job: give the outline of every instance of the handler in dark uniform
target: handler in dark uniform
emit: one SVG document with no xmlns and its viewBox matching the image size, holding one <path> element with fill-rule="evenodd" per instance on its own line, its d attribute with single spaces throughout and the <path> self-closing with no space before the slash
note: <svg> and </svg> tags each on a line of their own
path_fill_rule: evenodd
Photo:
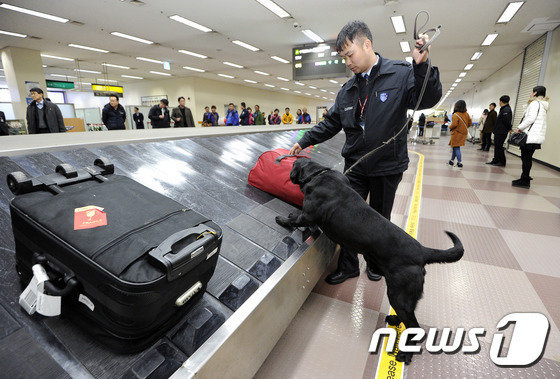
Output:
<svg viewBox="0 0 560 379">
<path fill-rule="evenodd" d="M 346 141 L 342 150 L 342 155 L 345 159 L 345 170 L 368 152 L 378 147 L 397 133 L 405 124 L 407 117 L 407 109 L 414 109 L 428 68 L 426 51 L 422 55 L 417 47 L 413 53 L 414 63 L 385 59 L 373 50 L 371 33 L 367 25 L 361 21 L 352 21 L 343 27 L 337 38 L 336 49 L 347 65 L 356 74 L 339 91 L 335 103 L 328 112 L 324 120 L 307 132 L 291 149 L 290 154 L 296 154 L 306 147 L 320 143 L 331 138 L 343 128 L 346 135 Z M 370 205 L 383 216 L 390 219 L 395 193 L 409 162 L 407 150 L 407 135 L 404 131 L 397 139 L 360 163 L 348 176 L 351 185 L 365 200 L 370 194 Z M 337 284 L 359 275 L 358 252 L 342 249 L 338 261 L 338 268 L 325 278 L 328 284 Z M 437 67 L 432 67 L 420 108 L 431 108 L 441 99 L 442 90 Z M 369 280 L 381 280 L 380 273 L 374 266 L 366 269 Z M 416 41 L 420 45 L 424 45 L 421 39 Z"/>
</svg>

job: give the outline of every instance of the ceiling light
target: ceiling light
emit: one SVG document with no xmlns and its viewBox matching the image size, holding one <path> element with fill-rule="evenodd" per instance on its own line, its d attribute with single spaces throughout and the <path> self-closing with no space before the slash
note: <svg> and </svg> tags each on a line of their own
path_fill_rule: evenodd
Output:
<svg viewBox="0 0 560 379">
<path fill-rule="evenodd" d="M 293 91 L 296 93 L 301 94 L 301 91 L 295 90 Z"/>
<path fill-rule="evenodd" d="M 88 50 L 105 53 L 109 53 L 109 51 L 102 49 L 95 48 L 81 45 L 74 44 L 70 44 L 67 46 L 77 48 Z"/>
<path fill-rule="evenodd" d="M 315 97 L 320 98 L 320 96 L 319 95 L 315 95 Z"/>
<path fill-rule="evenodd" d="M 256 73 L 260 75 L 262 75 L 266 76 L 270 75 L 270 74 L 260 71 L 253 71 Z"/>
<path fill-rule="evenodd" d="M 317 89 L 317 87 L 313 86 L 309 86 L 309 88 L 313 89 Z"/>
<path fill-rule="evenodd" d="M 93 83 L 83 82 L 78 82 L 79 84 L 84 85 L 90 85 Z"/>
<path fill-rule="evenodd" d="M 400 44 L 400 45 L 402 52 L 410 52 L 410 47 L 409 42 L 405 41 L 401 41 Z"/>
<path fill-rule="evenodd" d="M 234 76 L 223 74 L 218 74 L 218 76 L 219 76 L 232 79 L 233 77 L 234 79 Z"/>
<path fill-rule="evenodd" d="M 152 44 L 155 42 L 136 37 L 118 32 L 112 32 L 109 34 L 119 37 L 129 39 L 134 41 L 139 42 L 146 44 Z"/>
<path fill-rule="evenodd" d="M 243 66 L 229 62 L 223 62 L 223 64 L 234 67 L 239 68 L 243 68 Z"/>
<path fill-rule="evenodd" d="M 455 84 L 452 84 L 451 88 L 453 88 L 457 86 L 457 83 L 453 83 Z"/>
<path fill-rule="evenodd" d="M 48 66 L 46 65 L 42 65 L 43 68 L 46 68 Z"/>
<path fill-rule="evenodd" d="M 300 82 L 296 82 L 298 81 L 294 82 L 295 84 L 301 86 L 303 86 L 306 85 Z"/>
<path fill-rule="evenodd" d="M 283 88 L 282 86 L 281 90 L 289 91 L 289 89 L 287 88 Z"/>
<path fill-rule="evenodd" d="M 465 77 L 466 76 L 466 72 L 463 72 L 459 74 L 459 78 Z"/>
<path fill-rule="evenodd" d="M 69 58 L 54 56 L 53 55 L 41 54 L 41 57 L 48 58 L 56 59 L 61 60 L 70 61 L 74 61 L 74 59 L 73 58 Z"/>
<path fill-rule="evenodd" d="M 259 3 L 278 16 L 278 17 L 283 18 L 291 17 L 291 15 L 279 6 L 274 2 L 270 0 L 255 0 Z"/>
<path fill-rule="evenodd" d="M 335 93 L 331 91 L 329 91 L 329 93 L 335 95 Z"/>
<path fill-rule="evenodd" d="M 481 56 L 484 53 L 480 52 L 476 52 L 476 54 L 475 52 L 471 58 L 471 60 L 478 60 Z"/>
<path fill-rule="evenodd" d="M 494 40 L 495 40 L 498 35 L 499 34 L 488 34 L 482 43 L 481 46 L 487 46 L 491 45 Z"/>
<path fill-rule="evenodd" d="M 36 11 L 7 4 L 3 3 L 4 4 L 0 4 L 0 8 L 3 8 L 34 16 L 43 18 L 62 23 L 65 23 L 69 21 L 69 19 L 64 18 Z"/>
<path fill-rule="evenodd" d="M 276 78 L 282 81 L 288 81 L 290 80 L 282 77 L 278 77 Z"/>
<path fill-rule="evenodd" d="M 276 86 L 269 84 L 268 84 L 263 84 L 267 87 L 271 87 L 272 88 Z"/>
<path fill-rule="evenodd" d="M 213 30 L 212 29 L 189 20 L 178 15 L 174 15 L 169 17 L 171 19 L 186 25 L 204 32 L 210 32 Z"/>
<path fill-rule="evenodd" d="M 74 71 L 78 72 L 82 72 L 96 74 L 101 74 L 101 72 L 92 70 L 80 69 L 74 69 Z"/>
<path fill-rule="evenodd" d="M 408 63 L 412 64 L 413 62 L 413 58 L 409 56 L 410 57 L 406 57 L 405 59 Z"/>
<path fill-rule="evenodd" d="M 334 84 L 340 84 L 336 81 L 334 80 L 330 80 L 328 81 Z"/>
<path fill-rule="evenodd" d="M 49 75 L 54 77 L 71 78 L 78 78 L 75 76 L 68 75 L 58 74 L 49 74 Z"/>
<path fill-rule="evenodd" d="M 27 37 L 27 35 L 18 33 L 11 32 L 0 30 L 0 34 L 2 34 L 16 37 L 25 38 Z"/>
<path fill-rule="evenodd" d="M 394 29 L 396 33 L 402 33 L 406 32 L 406 30 L 403 17 L 401 16 L 392 16 L 391 19 Z"/>
<path fill-rule="evenodd" d="M 117 80 L 113 80 L 100 78 L 98 79 L 97 80 L 97 81 L 104 82 L 110 82 L 115 83 L 119 82 Z"/>
<path fill-rule="evenodd" d="M 243 47 L 252 51 L 257 51 L 260 49 L 256 47 L 255 47 L 244 42 L 237 40 L 235 40 L 231 42 L 239 46 Z"/>
<path fill-rule="evenodd" d="M 129 78 L 134 79 L 143 79 L 143 77 L 134 76 L 128 75 L 121 75 L 121 77 Z"/>
<path fill-rule="evenodd" d="M 328 100 L 328 98 L 326 97 L 322 97 L 323 99 Z"/>
<path fill-rule="evenodd" d="M 153 59 L 142 57 L 136 57 L 137 60 L 139 60 L 153 63 L 162 64 L 165 62 Z"/>
<path fill-rule="evenodd" d="M 506 23 L 510 21 L 514 16 L 520 8 L 523 5 L 524 1 L 520 1 L 518 2 L 512 2 L 508 4 L 508 5 L 501 15 L 497 22 L 498 23 Z"/>
<path fill-rule="evenodd" d="M 305 93 L 305 95 L 311 96 L 311 94 L 309 93 Z"/>
<path fill-rule="evenodd" d="M 177 51 L 183 54 L 189 55 L 200 58 L 204 59 L 208 58 L 207 56 L 200 54 L 185 50 L 182 49 Z"/>
<path fill-rule="evenodd" d="M 288 60 L 281 58 L 277 56 L 271 56 L 271 58 L 278 61 L 282 63 L 291 63 Z"/>
<path fill-rule="evenodd" d="M 205 70 L 201 69 L 188 66 L 183 66 L 184 69 L 190 70 L 198 72 L 205 72 Z"/>
<path fill-rule="evenodd" d="M 244 81 L 250 83 L 256 84 L 257 82 L 257 81 L 245 79 Z"/>
<path fill-rule="evenodd" d="M 318 43 L 322 43 L 325 41 L 315 33 L 312 31 L 308 29 L 304 30 L 301 31 L 309 38 L 314 41 Z"/>
<path fill-rule="evenodd" d="M 475 65 L 471 64 L 467 64 L 464 68 L 464 70 L 469 70 Z"/>
<path fill-rule="evenodd" d="M 113 64 L 102 63 L 103 66 L 112 67 L 123 69 L 130 69 L 130 67 L 126 66 L 117 65 Z"/>
<path fill-rule="evenodd" d="M 322 89 L 319 91 L 326 92 L 328 91 L 324 89 Z"/>
<path fill-rule="evenodd" d="M 167 76 L 171 76 L 171 74 L 170 73 L 166 73 L 154 71 L 149 71 L 150 73 L 160 75 Z"/>
<path fill-rule="evenodd" d="M 462 79 L 458 78 L 460 79 L 456 79 L 455 82 L 456 83 L 458 83 L 462 81 Z"/>
</svg>

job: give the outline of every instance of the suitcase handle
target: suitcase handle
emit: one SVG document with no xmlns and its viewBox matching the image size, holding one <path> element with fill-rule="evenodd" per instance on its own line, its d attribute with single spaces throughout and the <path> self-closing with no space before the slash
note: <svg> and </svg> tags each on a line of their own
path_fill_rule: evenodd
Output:
<svg viewBox="0 0 560 379">
<path fill-rule="evenodd" d="M 166 271 L 168 280 L 171 281 L 175 279 L 191 269 L 196 264 L 190 264 L 198 257 L 203 255 L 205 248 L 212 241 L 217 238 L 216 233 L 213 229 L 203 224 L 198 225 L 198 226 L 177 232 L 170 236 L 157 247 L 151 250 L 149 253 L 152 263 Z M 210 253 L 203 258 L 207 259 L 214 254 Z"/>
<path fill-rule="evenodd" d="M 282 159 L 290 157 L 303 158 L 310 158 L 307 156 L 294 154 L 290 155 L 291 154 L 285 154 L 287 155 L 282 155 L 276 158 L 275 162 L 278 166 L 279 165 Z"/>
<path fill-rule="evenodd" d="M 72 275 L 65 274 L 59 267 L 49 262 L 47 258 L 43 255 L 35 253 L 32 259 L 33 264 L 40 264 L 49 268 L 53 272 L 62 277 L 65 284 L 64 288 L 59 288 L 53 283 L 49 280 L 44 282 L 44 285 L 49 295 L 63 297 L 68 295 L 74 291 L 78 285 L 77 279 Z"/>
</svg>

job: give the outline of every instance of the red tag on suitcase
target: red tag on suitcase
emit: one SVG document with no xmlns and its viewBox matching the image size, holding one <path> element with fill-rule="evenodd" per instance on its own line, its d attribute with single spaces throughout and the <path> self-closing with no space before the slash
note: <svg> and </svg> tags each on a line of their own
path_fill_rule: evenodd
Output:
<svg viewBox="0 0 560 379">
<path fill-rule="evenodd" d="M 105 211 L 104 213 L 102 208 L 95 206 L 85 206 L 87 207 L 76 208 L 74 215 L 74 230 L 88 229 L 107 225 L 107 217 Z"/>
</svg>

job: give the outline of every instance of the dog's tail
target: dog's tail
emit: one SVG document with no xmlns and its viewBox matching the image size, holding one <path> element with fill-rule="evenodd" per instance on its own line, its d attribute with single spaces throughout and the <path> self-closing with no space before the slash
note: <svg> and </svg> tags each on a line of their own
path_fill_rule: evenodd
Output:
<svg viewBox="0 0 560 379">
<path fill-rule="evenodd" d="M 431 248 L 424 247 L 424 255 L 426 264 L 435 263 L 445 263 L 454 262 L 460 260 L 464 252 L 464 248 L 460 240 L 453 232 L 445 231 L 448 236 L 450 237 L 453 242 L 454 246 L 446 250 L 435 249 Z"/>
</svg>

